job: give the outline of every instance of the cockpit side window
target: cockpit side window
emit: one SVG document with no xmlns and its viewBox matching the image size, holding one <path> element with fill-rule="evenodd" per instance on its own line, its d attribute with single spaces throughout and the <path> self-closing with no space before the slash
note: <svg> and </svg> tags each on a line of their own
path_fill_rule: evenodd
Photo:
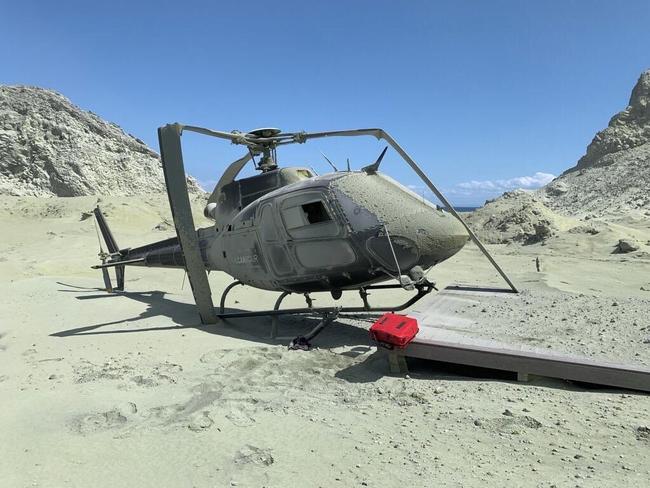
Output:
<svg viewBox="0 0 650 488">
<path fill-rule="evenodd" d="M 271 205 L 266 204 L 262 209 L 261 213 L 260 224 L 261 234 L 263 241 L 268 242 L 272 242 L 278 240 L 277 232 L 275 227 L 275 223 L 273 219 L 272 209 Z"/>
</svg>

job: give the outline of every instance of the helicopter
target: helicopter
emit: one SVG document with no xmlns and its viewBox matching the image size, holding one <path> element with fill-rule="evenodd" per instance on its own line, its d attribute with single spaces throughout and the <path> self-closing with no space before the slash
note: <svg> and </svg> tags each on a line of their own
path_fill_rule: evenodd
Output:
<svg viewBox="0 0 650 488">
<path fill-rule="evenodd" d="M 382 129 L 361 129 L 310 133 L 302 132 L 285 133 L 275 128 L 225 132 L 181 124 L 169 124 L 158 129 L 162 166 L 177 236 L 131 249 L 119 247 L 99 207 L 93 211 L 108 251 L 100 250 L 101 264 L 92 267 L 102 270 L 107 291 L 124 291 L 125 266 L 181 268 L 186 270 L 202 323 L 207 324 L 222 319 L 265 315 L 273 317 L 273 337 L 277 332 L 277 315 L 320 313 L 324 320 L 306 337 L 296 338 L 303 346 L 341 312 L 399 311 L 409 307 L 436 288 L 427 278 L 428 270 L 459 252 L 472 239 L 516 293 L 516 288 L 454 208 L 395 140 Z M 313 138 L 364 135 L 384 139 L 411 167 L 445 206 L 441 208 L 379 171 L 388 145 L 373 163 L 358 170 L 339 170 L 328 160 L 334 171 L 319 176 L 308 166 L 280 167 L 276 149 L 287 144 L 304 143 Z M 208 199 L 203 213 L 215 224 L 195 230 L 188 196 L 182 155 L 181 136 L 185 130 L 227 140 L 246 147 L 249 152 L 226 168 Z M 228 292 L 240 284 L 281 293 L 273 310 L 226 312 L 225 302 Z M 372 307 L 368 300 L 369 290 L 390 288 L 414 291 L 414 296 L 405 303 L 393 306 Z M 363 303 L 357 307 L 314 307 L 310 293 L 328 292 L 334 300 L 340 299 L 344 291 L 358 291 Z M 235 279 L 222 293 L 219 312 L 215 312 L 207 276 L 208 271 L 224 271 Z M 303 294 L 308 307 L 280 310 L 281 301 L 291 293 Z M 251 177 L 235 179 L 250 161 L 259 173 Z M 108 268 L 115 268 L 117 286 L 113 289 Z"/>
</svg>

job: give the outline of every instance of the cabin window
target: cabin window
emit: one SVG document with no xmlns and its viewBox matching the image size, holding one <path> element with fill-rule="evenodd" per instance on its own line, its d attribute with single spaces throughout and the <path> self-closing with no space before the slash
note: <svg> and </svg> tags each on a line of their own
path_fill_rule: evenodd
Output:
<svg viewBox="0 0 650 488">
<path fill-rule="evenodd" d="M 354 263 L 356 258 L 355 254 L 348 242 L 342 239 L 329 239 L 325 240 L 315 240 L 296 243 L 295 248 L 296 257 L 300 264 L 306 268 L 317 269 L 342 267 Z"/>
<path fill-rule="evenodd" d="M 301 205 L 302 209 L 305 214 L 307 219 L 310 224 L 329 221 L 331 218 L 328 213 L 322 201 L 317 201 Z"/>
<path fill-rule="evenodd" d="M 314 201 L 308 203 L 286 208 L 283 212 L 287 229 L 292 229 L 312 224 L 330 221 L 332 220 L 322 201 Z"/>
<path fill-rule="evenodd" d="M 280 186 L 279 176 L 277 171 L 274 171 L 265 173 L 246 178 L 238 181 L 241 195 L 241 206 L 245 207 L 260 197 L 276 189 Z"/>
<path fill-rule="evenodd" d="M 288 198 L 283 203 L 281 209 L 282 218 L 288 233 L 293 238 L 307 238 L 330 237 L 335 236 L 339 234 L 339 226 L 332 217 L 325 201 L 320 198 L 321 194 L 307 193 Z"/>
</svg>

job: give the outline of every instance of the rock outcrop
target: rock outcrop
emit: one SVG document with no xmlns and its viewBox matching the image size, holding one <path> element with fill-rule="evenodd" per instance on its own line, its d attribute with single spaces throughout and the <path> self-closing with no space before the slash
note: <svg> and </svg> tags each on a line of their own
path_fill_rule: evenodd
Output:
<svg viewBox="0 0 650 488">
<path fill-rule="evenodd" d="M 597 133 L 584 154 L 577 164 L 538 192 L 549 207 L 559 212 L 580 217 L 591 216 L 619 215 L 634 212 L 643 212 L 650 215 L 650 108 L 650 69 L 642 74 L 632 92 L 628 106 L 611 119 L 607 128 Z"/>
<path fill-rule="evenodd" d="M 65 97 L 53 91 L 35 87 L 19 86 L 0 86 L 0 194 L 47 197 L 56 196 L 110 195 L 121 196 L 163 192 L 165 187 L 161 164 L 158 154 L 151 149 L 142 141 L 124 132 L 120 127 L 74 105 Z M 203 192 L 193 178 L 188 177 L 188 186 L 191 192 Z"/>
<path fill-rule="evenodd" d="M 488 243 L 511 243 L 531 244 L 544 241 L 558 232 L 566 231 L 574 234 L 595 235 L 599 233 L 602 219 L 613 221 L 630 216 L 639 219 L 650 215 L 650 70 L 643 73 L 634 88 L 627 107 L 611 119 L 608 127 L 597 134 L 576 166 L 570 169 L 544 187 L 536 191 L 518 190 L 506 193 L 469 215 L 467 219 L 479 235 Z M 638 245 L 623 240 L 616 246 L 617 252 L 633 252 L 639 249 Z"/>
<path fill-rule="evenodd" d="M 497 199 L 487 203 L 486 206 L 473 212 L 467 216 L 468 221 L 483 241 L 494 244 L 500 244 L 513 242 L 525 245 L 543 242 L 558 232 L 558 220 L 563 219 L 546 207 L 538 196 L 533 192 L 522 190 L 515 190 L 506 193 Z"/>
<path fill-rule="evenodd" d="M 525 244 L 543 241 L 557 231 L 558 227 L 567 227 L 569 223 L 561 220 L 567 217 L 585 221 L 596 218 L 616 219 L 627 215 L 650 216 L 650 69 L 642 74 L 632 92 L 628 106 L 612 118 L 607 128 L 597 134 L 578 163 L 543 188 L 534 192 L 518 191 L 506 193 L 473 213 L 467 218 L 488 243 L 519 242 Z M 595 235 L 599 230 L 591 224 L 571 226 L 569 232 Z"/>
<path fill-rule="evenodd" d="M 650 69 L 642 74 L 632 91 L 628 106 L 622 111 L 613 116 L 607 128 L 597 133 L 587 149 L 586 153 L 570 171 L 580 170 L 596 166 L 617 163 L 616 157 L 605 157 L 644 145 L 650 142 Z"/>
</svg>

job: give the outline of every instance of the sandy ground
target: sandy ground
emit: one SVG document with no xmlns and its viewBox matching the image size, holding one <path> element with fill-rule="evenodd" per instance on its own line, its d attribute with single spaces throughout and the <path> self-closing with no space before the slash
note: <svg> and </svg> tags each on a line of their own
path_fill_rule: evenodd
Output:
<svg viewBox="0 0 650 488">
<path fill-rule="evenodd" d="M 590 388 L 538 377 L 521 384 L 504 375 L 411 361 L 409 375 L 390 376 L 385 355 L 370 345 L 366 330 L 371 320 L 341 320 L 316 339 L 317 349 L 307 352 L 286 351 L 287 340 L 313 324 L 307 319 L 283 320 L 280 331 L 286 338 L 270 341 L 268 319 L 242 320 L 201 328 L 181 270 L 127 269 L 127 293 L 116 297 L 101 292 L 101 274 L 88 268 L 96 262 L 97 240 L 92 219 L 81 220 L 83 211 L 91 210 L 96 198 L 46 199 L 1 197 L 0 202 L 0 430 L 0 485 L 8 487 L 43 486 L 297 487 L 400 486 L 472 487 L 487 486 L 562 487 L 647 486 L 650 475 L 650 396 L 627 391 Z M 650 239 L 647 221 L 622 219 L 595 236 L 563 233 L 543 246 L 491 246 L 498 260 L 524 290 L 515 306 L 458 311 L 490 323 L 486 336 L 650 365 L 650 262 L 644 250 L 628 255 L 610 255 L 617 233 Z M 147 198 L 103 199 L 110 224 L 121 246 L 136 245 L 169 236 L 167 203 L 163 195 Z M 441 285 L 453 282 L 496 284 L 500 281 L 474 248 L 470 246 L 430 274 Z M 235 288 L 228 303 L 235 309 L 271 307 L 277 295 L 248 288 Z M 233 279 L 219 272 L 209 276 L 215 294 Z M 404 297 L 376 292 L 371 298 L 377 303 L 398 302 Z M 535 258 L 540 256 L 542 272 L 535 271 Z M 301 304 L 299 297 L 290 297 L 286 304 Z M 318 306 L 330 302 L 318 295 Z"/>
</svg>

